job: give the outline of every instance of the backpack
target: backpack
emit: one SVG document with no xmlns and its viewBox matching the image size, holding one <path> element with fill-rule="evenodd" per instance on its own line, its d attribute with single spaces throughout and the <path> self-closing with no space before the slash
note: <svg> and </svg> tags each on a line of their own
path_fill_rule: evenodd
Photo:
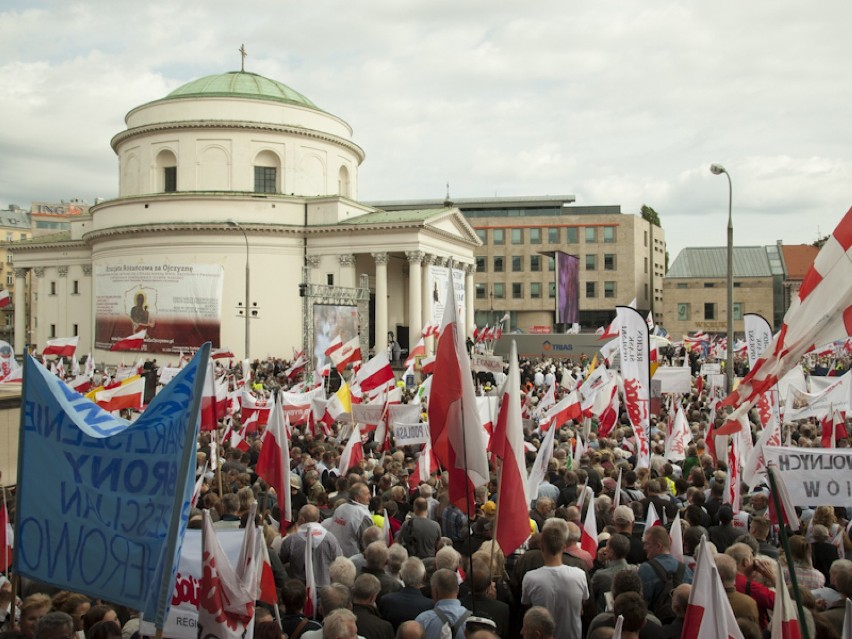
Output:
<svg viewBox="0 0 852 639">
<path fill-rule="evenodd" d="M 661 563 L 655 559 L 647 561 L 662 582 L 662 588 L 660 592 L 653 600 L 649 609 L 664 625 L 668 624 L 676 619 L 676 614 L 673 610 L 672 605 L 672 592 L 676 587 L 682 583 L 686 567 L 684 563 L 678 563 L 677 569 L 673 572 L 666 572 Z"/>
<path fill-rule="evenodd" d="M 450 624 L 449 618 L 439 609 L 434 608 L 434 611 L 439 618 L 443 623 L 440 633 L 440 639 L 454 639 L 460 628 L 461 629 L 468 617 L 470 617 L 472 613 L 468 610 L 465 611 L 454 624 Z"/>
</svg>

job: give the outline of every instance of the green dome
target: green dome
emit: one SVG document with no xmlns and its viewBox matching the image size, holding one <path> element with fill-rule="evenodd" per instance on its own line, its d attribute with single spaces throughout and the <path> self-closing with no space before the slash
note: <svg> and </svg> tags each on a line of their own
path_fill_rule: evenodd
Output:
<svg viewBox="0 0 852 639">
<path fill-rule="evenodd" d="M 262 100 L 269 100 L 293 104 L 319 110 L 317 106 L 306 97 L 280 82 L 250 72 L 229 72 L 221 74 L 207 76 L 187 83 L 171 92 L 165 99 L 193 97 L 238 97 Z"/>
</svg>

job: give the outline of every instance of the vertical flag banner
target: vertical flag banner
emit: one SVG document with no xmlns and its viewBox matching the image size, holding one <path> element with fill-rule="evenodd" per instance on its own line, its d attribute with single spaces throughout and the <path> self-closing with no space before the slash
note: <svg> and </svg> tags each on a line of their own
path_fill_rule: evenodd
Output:
<svg viewBox="0 0 852 639">
<path fill-rule="evenodd" d="M 621 374 L 623 378 L 626 409 L 638 443 L 637 458 L 637 468 L 650 467 L 650 368 L 649 333 L 647 323 L 638 311 L 631 307 L 617 306 L 617 319 L 619 323 L 619 337 Z"/>
<path fill-rule="evenodd" d="M 187 523 L 194 484 L 195 450 L 203 383 L 210 347 L 207 343 L 169 385 L 158 394 L 135 423 L 114 417 L 68 387 L 27 355 L 23 393 L 18 472 L 19 511 L 16 520 L 15 570 L 18 574 L 63 588 L 140 610 L 146 619 L 162 629 L 174 589 L 177 561 Z"/>
</svg>

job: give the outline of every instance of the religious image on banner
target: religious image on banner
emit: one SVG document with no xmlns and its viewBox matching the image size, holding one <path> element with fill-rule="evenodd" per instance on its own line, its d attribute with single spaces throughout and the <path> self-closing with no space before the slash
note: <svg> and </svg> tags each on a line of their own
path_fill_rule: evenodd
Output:
<svg viewBox="0 0 852 639">
<path fill-rule="evenodd" d="M 119 341 L 142 330 L 147 331 L 141 351 L 151 353 L 176 353 L 195 350 L 208 341 L 219 347 L 224 268 L 219 264 L 154 264 L 123 264 L 95 266 L 94 273 L 95 313 L 95 347 L 108 350 Z"/>
<path fill-rule="evenodd" d="M 8 342 L 0 341 L 0 380 L 1 380 L 10 374 L 14 370 L 19 367 L 15 358 L 14 349 Z"/>
<path fill-rule="evenodd" d="M 625 406 L 638 443 L 637 458 L 637 467 L 650 467 L 650 367 L 649 334 L 648 326 L 644 318 L 633 308 L 624 306 L 617 306 L 617 314 L 619 325 L 620 365 L 624 384 Z"/>
<path fill-rule="evenodd" d="M 428 271 L 429 275 L 430 307 L 427 311 L 427 315 L 430 319 L 430 324 L 440 326 L 443 316 L 448 294 L 448 281 L 450 268 L 431 264 Z M 455 267 L 452 271 L 453 279 L 453 287 L 456 300 L 456 313 L 461 333 L 466 334 L 465 322 L 466 318 L 465 303 L 465 272 Z"/>
<path fill-rule="evenodd" d="M 313 350 L 313 363 L 325 364 L 334 352 L 359 335 L 359 319 L 357 306 L 349 305 L 315 304 L 313 308 L 314 333 Z"/>
</svg>

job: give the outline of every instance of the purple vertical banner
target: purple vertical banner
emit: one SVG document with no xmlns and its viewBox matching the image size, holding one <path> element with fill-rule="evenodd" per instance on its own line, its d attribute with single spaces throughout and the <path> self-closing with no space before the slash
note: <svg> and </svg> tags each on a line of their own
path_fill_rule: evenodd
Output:
<svg viewBox="0 0 852 639">
<path fill-rule="evenodd" d="M 617 306 L 617 314 L 619 325 L 620 365 L 624 383 L 625 405 L 637 441 L 637 468 L 650 467 L 650 372 L 649 331 L 647 323 L 640 313 L 631 307 Z"/>
<path fill-rule="evenodd" d="M 579 323 L 579 257 L 565 253 L 561 251 L 556 251 L 555 256 L 557 280 L 556 284 L 557 294 L 557 323 L 572 324 Z"/>
</svg>

